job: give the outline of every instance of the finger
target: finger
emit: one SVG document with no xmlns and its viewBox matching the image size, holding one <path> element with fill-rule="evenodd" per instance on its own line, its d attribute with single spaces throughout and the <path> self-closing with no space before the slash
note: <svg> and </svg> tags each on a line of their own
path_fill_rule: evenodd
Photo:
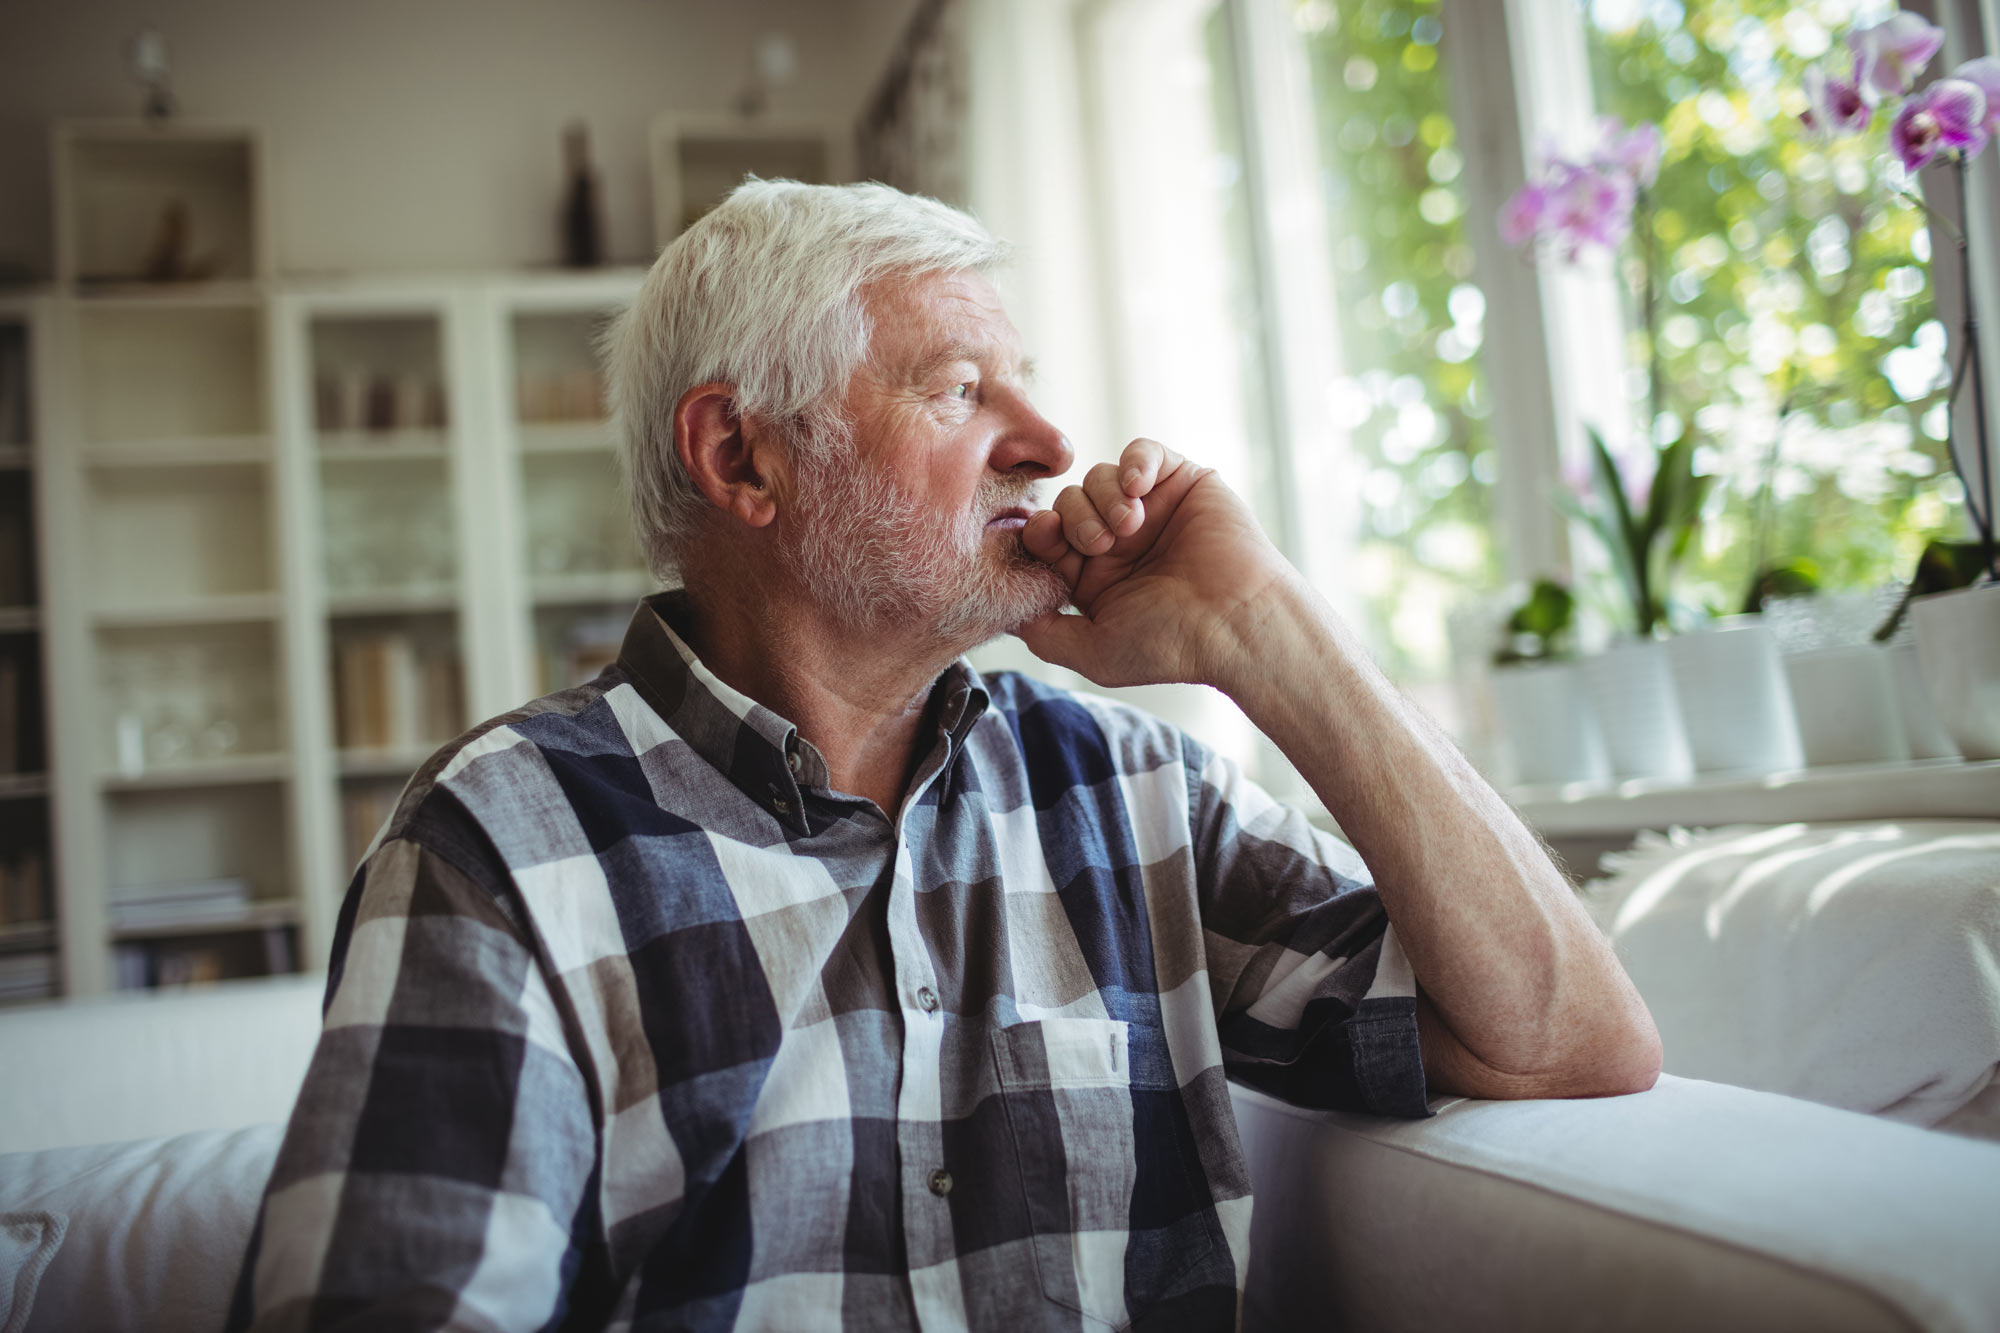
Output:
<svg viewBox="0 0 2000 1333">
<path fill-rule="evenodd" d="M 1073 549 L 1062 535 L 1062 520 L 1052 510 L 1041 510 L 1030 516 L 1020 533 L 1023 547 L 1031 556 L 1051 566 L 1062 576 L 1069 587 L 1074 590 L 1080 575 L 1084 558 Z"/>
<path fill-rule="evenodd" d="M 1021 627 L 1014 632 L 1036 656 L 1053 664 L 1079 670 L 1091 660 L 1090 644 L 1094 626 L 1085 616 L 1053 612 Z"/>
<path fill-rule="evenodd" d="M 1072 484 L 1059 493 L 1053 507 L 1062 520 L 1063 534 L 1071 547 L 1086 556 L 1103 554 L 1111 548 L 1115 539 L 1107 523 L 1081 487 Z"/>
<path fill-rule="evenodd" d="M 1119 483 L 1124 495 L 1135 497 L 1149 493 L 1163 474 L 1170 472 L 1182 461 L 1181 457 L 1157 441 L 1142 437 L 1133 440 L 1122 452 L 1119 464 Z"/>
<path fill-rule="evenodd" d="M 1144 515 L 1141 501 L 1126 494 L 1121 488 L 1119 467 L 1108 463 L 1100 463 L 1087 471 L 1082 483 L 1083 490 L 1114 536 L 1129 536 L 1143 524 Z"/>
</svg>

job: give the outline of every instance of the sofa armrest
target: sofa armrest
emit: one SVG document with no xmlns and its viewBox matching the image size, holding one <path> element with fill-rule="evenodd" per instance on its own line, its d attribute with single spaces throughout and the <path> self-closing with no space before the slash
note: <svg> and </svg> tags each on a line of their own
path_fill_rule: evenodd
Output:
<svg viewBox="0 0 2000 1333">
<path fill-rule="evenodd" d="M 1667 1076 L 1643 1095 L 1586 1101 L 1441 1102 L 1433 1119 L 1417 1122 L 1302 1110 L 1242 1087 L 1232 1089 L 1256 1195 L 1245 1324 L 1252 1329 L 1325 1325 L 1376 1330 L 1754 1328 L 1980 1330 L 2000 1329 L 2000 1147 L 1765 1093 Z"/>
</svg>

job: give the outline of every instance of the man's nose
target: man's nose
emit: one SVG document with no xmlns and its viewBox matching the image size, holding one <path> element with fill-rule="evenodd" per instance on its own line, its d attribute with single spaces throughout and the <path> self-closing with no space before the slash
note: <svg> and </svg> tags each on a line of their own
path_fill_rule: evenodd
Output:
<svg viewBox="0 0 2000 1333">
<path fill-rule="evenodd" d="M 990 465 L 997 471 L 1014 472 L 1033 477 L 1055 477 L 1067 472 L 1074 462 L 1074 451 L 1066 436 L 1035 409 L 1025 394 L 1017 389 L 1012 392 L 1011 419 L 1006 432 L 996 448 Z"/>
</svg>

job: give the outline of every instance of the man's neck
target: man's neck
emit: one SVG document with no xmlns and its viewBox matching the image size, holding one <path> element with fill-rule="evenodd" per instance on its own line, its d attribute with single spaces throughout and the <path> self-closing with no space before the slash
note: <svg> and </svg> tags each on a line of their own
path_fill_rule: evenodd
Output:
<svg viewBox="0 0 2000 1333">
<path fill-rule="evenodd" d="M 869 798 L 894 820 L 916 769 L 929 751 L 937 712 L 932 696 L 935 680 L 957 653 L 911 643 L 909 627 L 860 627 L 832 624 L 800 599 L 767 589 L 758 596 L 702 595 L 690 590 L 686 603 L 690 619 L 682 634 L 704 665 L 725 683 L 792 722 L 826 760 L 833 789 Z"/>
</svg>

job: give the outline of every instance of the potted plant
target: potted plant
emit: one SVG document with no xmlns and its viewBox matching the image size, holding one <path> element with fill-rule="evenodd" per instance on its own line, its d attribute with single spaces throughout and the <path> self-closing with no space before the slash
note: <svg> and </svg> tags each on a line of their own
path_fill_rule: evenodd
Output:
<svg viewBox="0 0 2000 1333">
<path fill-rule="evenodd" d="M 1708 480 L 1693 473 L 1694 438 L 1688 431 L 1663 447 L 1640 445 L 1623 470 L 1599 432 L 1591 429 L 1587 471 L 1569 494 L 1557 494 L 1558 507 L 1596 534 L 1606 553 L 1629 616 L 1622 635 L 1581 665 L 1582 678 L 1603 732 L 1610 763 L 1618 777 L 1685 780 L 1693 770 L 1679 703 L 1659 635 L 1667 627 L 1665 589 L 1692 542 Z M 1606 118 L 1591 153 L 1577 161 L 1550 155 L 1539 174 L 1509 199 L 1499 221 L 1508 244 L 1534 243 L 1573 263 L 1593 248 L 1616 253 L 1637 227 L 1644 318 L 1650 332 L 1659 303 L 1644 218 L 1646 193 L 1657 177 L 1663 142 L 1655 126 L 1628 128 Z M 1662 385 L 1657 341 L 1649 372 L 1649 422 L 1656 419 Z"/>
<path fill-rule="evenodd" d="M 1943 46 L 1944 32 L 1915 14 L 1898 13 L 1883 22 L 1849 34 L 1852 67 L 1809 70 L 1807 124 L 1827 135 L 1858 132 L 1894 108 L 1890 145 L 1909 176 L 1943 166 L 1957 175 L 1958 218 L 1939 218 L 1914 192 L 1902 191 L 1907 201 L 1931 214 L 1931 224 L 1951 239 L 1958 254 L 1962 316 L 1956 365 L 1945 399 L 1950 425 L 1963 424 L 1956 414 L 1961 405 L 1971 412 L 1971 463 L 1961 450 L 1957 431 L 1945 431 L 1952 464 L 1961 483 L 1975 539 L 1966 543 L 1933 543 L 1923 554 L 1905 597 L 1875 636 L 1889 642 L 1906 610 L 1914 624 L 1917 652 L 1932 706 L 1966 758 L 2000 758 L 2000 546 L 1996 545 L 1992 449 L 1969 242 L 1967 165 L 2000 133 L 2000 58 L 1975 58 L 1919 90 L 1916 79 Z"/>
<path fill-rule="evenodd" d="M 1506 621 L 1502 642 L 1493 655 L 1492 690 L 1513 783 L 1523 785 L 1603 783 L 1611 776 L 1603 738 L 1589 702 L 1582 698 L 1573 651 L 1574 598 L 1566 586 L 1541 578 Z"/>
</svg>

